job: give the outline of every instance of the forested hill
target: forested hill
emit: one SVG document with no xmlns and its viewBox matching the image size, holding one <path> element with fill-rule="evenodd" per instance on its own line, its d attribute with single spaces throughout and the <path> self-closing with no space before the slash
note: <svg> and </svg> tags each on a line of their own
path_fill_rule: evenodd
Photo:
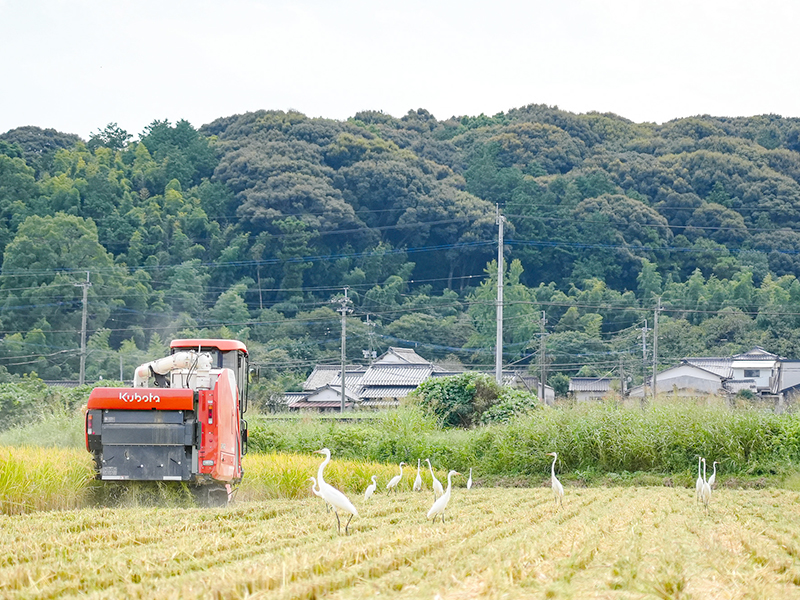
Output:
<svg viewBox="0 0 800 600">
<path fill-rule="evenodd" d="M 246 340 L 265 369 L 303 373 L 317 361 L 332 360 L 339 351 L 339 317 L 331 300 L 347 286 L 353 310 L 348 323 L 348 356 L 363 361 L 362 351 L 414 344 L 423 357 L 468 365 L 493 364 L 497 205 L 506 219 L 505 362 L 536 365 L 543 333 L 550 373 L 610 373 L 620 364 L 639 374 L 641 359 L 641 329 L 661 296 L 660 358 L 666 365 L 683 356 L 731 353 L 758 344 L 773 352 L 799 358 L 800 272 L 800 120 L 768 115 L 745 118 L 692 117 L 661 124 L 638 124 L 612 114 L 574 114 L 539 104 L 494 115 L 439 120 L 423 109 L 398 119 L 379 112 L 361 112 L 346 121 L 309 118 L 297 112 L 263 111 L 221 118 L 197 129 L 187 122 L 154 121 L 137 138 L 112 123 L 89 139 L 31 126 L 0 134 L 1 365 L 11 374 L 34 372 L 45 379 L 74 378 L 78 365 L 83 283 L 89 275 L 89 378 L 118 376 L 148 356 L 160 356 L 165 341 L 176 335 L 235 335 Z"/>
</svg>

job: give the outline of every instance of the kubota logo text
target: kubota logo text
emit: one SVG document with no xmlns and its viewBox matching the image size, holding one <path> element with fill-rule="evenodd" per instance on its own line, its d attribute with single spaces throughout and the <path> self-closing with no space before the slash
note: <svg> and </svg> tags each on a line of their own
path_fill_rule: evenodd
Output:
<svg viewBox="0 0 800 600">
<path fill-rule="evenodd" d="M 125 402 L 146 403 L 160 403 L 160 396 L 151 393 L 143 394 L 127 392 L 120 392 L 119 399 Z"/>
</svg>

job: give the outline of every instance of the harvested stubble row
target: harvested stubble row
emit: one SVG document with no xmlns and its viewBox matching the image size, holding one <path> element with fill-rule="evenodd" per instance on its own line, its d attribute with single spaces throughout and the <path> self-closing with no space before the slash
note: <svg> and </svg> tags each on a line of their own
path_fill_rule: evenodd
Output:
<svg viewBox="0 0 800 600">
<path fill-rule="evenodd" d="M 357 502 L 361 517 L 352 521 L 350 537 L 336 534 L 335 519 L 318 499 L 245 501 L 225 509 L 93 509 L 0 517 L 0 596 L 7 598 L 89 597 L 94 598 L 360 598 L 376 596 L 398 598 L 480 598 L 564 596 L 608 598 L 654 597 L 797 598 L 800 591 L 800 493 L 780 490 L 745 491 L 717 490 L 708 516 L 694 502 L 693 490 L 662 488 L 604 488 L 568 490 L 564 510 L 555 510 L 550 489 L 455 489 L 445 524 L 432 525 L 423 517 L 432 500 L 431 493 L 378 494 L 369 503 Z"/>
</svg>

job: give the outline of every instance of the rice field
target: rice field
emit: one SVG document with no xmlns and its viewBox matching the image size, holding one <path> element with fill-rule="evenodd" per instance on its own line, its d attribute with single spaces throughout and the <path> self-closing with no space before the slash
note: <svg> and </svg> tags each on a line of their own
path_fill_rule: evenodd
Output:
<svg viewBox="0 0 800 600">
<path fill-rule="evenodd" d="M 695 502 L 693 489 L 657 487 L 639 488 L 567 488 L 564 509 L 556 510 L 550 488 L 455 488 L 444 523 L 432 524 L 424 517 L 434 498 L 429 491 L 388 496 L 381 485 L 379 493 L 366 503 L 360 495 L 350 494 L 361 515 L 353 520 L 349 537 L 337 533 L 335 519 L 320 499 L 311 497 L 242 501 L 221 509 L 175 508 L 128 508 L 55 511 L 0 516 L 0 597 L 12 599 L 43 598 L 213 598 L 217 599 L 406 598 L 758 598 L 800 598 L 800 493 L 787 490 L 717 490 L 707 515 Z"/>
</svg>

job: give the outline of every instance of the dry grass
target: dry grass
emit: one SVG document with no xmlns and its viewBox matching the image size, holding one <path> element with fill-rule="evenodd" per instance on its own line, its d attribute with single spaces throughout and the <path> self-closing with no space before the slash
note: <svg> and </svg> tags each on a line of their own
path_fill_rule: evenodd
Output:
<svg viewBox="0 0 800 600">
<path fill-rule="evenodd" d="M 708 516 L 694 503 L 693 490 L 662 488 L 568 489 L 563 511 L 555 509 L 549 488 L 454 490 L 446 523 L 433 525 L 424 516 L 433 499 L 429 493 L 404 492 L 394 497 L 381 493 L 367 503 L 351 494 L 361 514 L 351 525 L 351 536 L 337 535 L 334 518 L 317 498 L 240 502 L 226 509 L 92 509 L 0 517 L 0 598 L 212 598 L 221 599 L 368 598 L 521 598 L 798 598 L 800 589 L 800 493 L 784 490 L 716 491 Z"/>
</svg>

